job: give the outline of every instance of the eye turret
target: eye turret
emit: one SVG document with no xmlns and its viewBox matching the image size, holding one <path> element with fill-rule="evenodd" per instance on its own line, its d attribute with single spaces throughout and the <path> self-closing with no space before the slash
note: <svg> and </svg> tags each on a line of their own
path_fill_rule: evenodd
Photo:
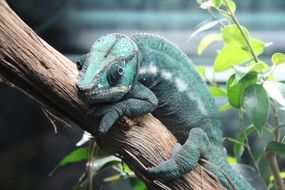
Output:
<svg viewBox="0 0 285 190">
<path fill-rule="evenodd" d="M 121 65 L 114 63 L 116 64 L 113 64 L 108 68 L 107 73 L 107 79 L 110 85 L 113 86 L 117 85 L 120 81 L 123 75 L 124 71 Z"/>
<path fill-rule="evenodd" d="M 83 66 L 86 61 L 88 54 L 84 54 L 86 55 L 81 56 L 77 61 L 76 63 L 78 71 L 79 70 L 80 71 L 83 67 Z"/>
</svg>

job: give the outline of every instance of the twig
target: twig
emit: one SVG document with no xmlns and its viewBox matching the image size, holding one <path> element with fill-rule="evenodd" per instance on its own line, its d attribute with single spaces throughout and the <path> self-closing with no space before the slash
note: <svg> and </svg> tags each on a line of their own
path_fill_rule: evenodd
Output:
<svg viewBox="0 0 285 190">
<path fill-rule="evenodd" d="M 284 183 L 280 175 L 280 171 L 277 160 L 276 155 L 276 154 L 272 152 L 268 152 L 266 155 L 266 157 L 270 166 L 272 173 L 274 177 L 274 180 L 278 190 L 284 190 Z"/>
<path fill-rule="evenodd" d="M 57 135 L 58 130 L 57 129 L 56 121 L 60 122 L 61 123 L 65 126 L 67 127 L 71 127 L 71 125 L 62 119 L 51 112 L 46 108 L 42 107 L 41 108 L 42 110 L 45 115 L 49 120 L 53 126 L 54 130 L 54 131 Z"/>
<path fill-rule="evenodd" d="M 46 109 L 42 108 L 41 108 L 43 112 L 48 119 L 52 125 L 54 130 L 54 133 L 57 134 L 58 132 L 57 127 L 55 123 L 54 119 L 52 119 L 49 113 Z"/>
<path fill-rule="evenodd" d="M 88 182 L 89 190 L 92 190 L 93 188 L 93 182 L 94 168 L 94 164 L 93 159 L 94 161 L 94 155 L 97 155 L 98 149 L 96 145 L 96 143 L 93 139 L 89 140 L 88 155 L 88 161 L 87 170 Z"/>
<path fill-rule="evenodd" d="M 269 163 L 272 173 L 274 177 L 274 180 L 278 190 L 283 190 L 285 189 L 284 182 L 281 177 L 280 174 L 280 169 L 278 164 L 277 157 L 276 153 L 270 152 L 269 151 L 266 155 L 266 157 Z M 280 126 L 280 120 L 278 111 L 276 109 L 273 104 L 273 102 L 271 99 L 271 106 L 275 122 L 275 128 L 273 134 L 274 134 L 274 138 L 276 142 L 280 142 L 280 131 L 281 133 Z"/>
<path fill-rule="evenodd" d="M 271 106 L 274 118 L 275 124 L 274 135 L 275 141 L 280 142 L 280 138 L 281 134 L 280 135 L 281 131 L 280 128 L 279 124 L 280 126 L 280 121 L 279 114 L 275 107 L 274 107 L 272 99 L 271 100 Z"/>
</svg>

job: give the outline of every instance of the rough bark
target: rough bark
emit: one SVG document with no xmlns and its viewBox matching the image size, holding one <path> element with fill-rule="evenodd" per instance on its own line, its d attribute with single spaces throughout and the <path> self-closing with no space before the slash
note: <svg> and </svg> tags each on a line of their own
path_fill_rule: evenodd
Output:
<svg viewBox="0 0 285 190">
<path fill-rule="evenodd" d="M 99 120 L 86 115 L 91 108 L 78 98 L 75 85 L 77 74 L 76 66 L 69 60 L 50 46 L 33 32 L 8 6 L 5 1 L 0 0 L 0 75 L 1 79 L 12 86 L 17 88 L 36 100 L 42 106 L 66 121 L 75 123 L 83 129 L 93 134 Z M 122 156 L 127 163 L 131 166 L 139 177 L 152 189 L 224 189 L 213 176 L 200 165 L 199 165 L 191 172 L 177 180 L 168 182 L 151 180 L 143 171 L 144 167 L 150 167 L 170 158 L 173 145 L 176 141 L 175 137 L 155 118 L 150 114 L 133 120 L 126 118 L 116 124 L 106 136 L 97 139 L 99 146 Z"/>
</svg>

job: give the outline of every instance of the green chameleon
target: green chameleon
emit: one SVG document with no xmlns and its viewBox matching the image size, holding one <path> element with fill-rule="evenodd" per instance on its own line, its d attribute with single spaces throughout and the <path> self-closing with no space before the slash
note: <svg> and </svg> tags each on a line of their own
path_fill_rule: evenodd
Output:
<svg viewBox="0 0 285 190">
<path fill-rule="evenodd" d="M 123 116 L 132 117 L 140 116 L 151 112 L 156 117 L 172 132 L 179 142 L 174 146 L 173 151 L 172 158 L 152 168 L 148 168 L 147 171 L 152 178 L 164 180 L 173 180 L 192 170 L 197 164 L 200 158 L 206 158 L 209 162 L 204 166 L 214 174 L 227 189 L 235 188 L 241 190 L 249 190 L 254 189 L 247 181 L 234 172 L 228 164 L 226 158 L 226 154 L 223 144 L 223 138 L 221 129 L 220 116 L 215 105 L 214 100 L 209 93 L 206 85 L 200 77 L 191 61 L 177 46 L 158 36 L 147 34 L 142 34 L 129 37 L 119 34 L 108 34 L 97 40 L 89 53 L 81 57 L 77 64 L 79 70 L 78 81 L 77 85 L 79 97 L 91 105 L 96 105 L 96 109 L 91 113 L 101 118 L 100 124 L 97 129 L 97 134 L 103 135 L 107 132 L 117 119 Z"/>
</svg>

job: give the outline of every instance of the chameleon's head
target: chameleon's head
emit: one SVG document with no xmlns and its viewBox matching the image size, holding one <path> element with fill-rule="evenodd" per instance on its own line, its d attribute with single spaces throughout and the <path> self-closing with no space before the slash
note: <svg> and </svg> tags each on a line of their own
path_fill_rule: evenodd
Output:
<svg viewBox="0 0 285 190">
<path fill-rule="evenodd" d="M 92 47 L 89 53 L 81 57 L 77 63 L 79 71 L 77 86 L 79 96 L 88 103 L 113 102 L 120 100 L 126 93 L 128 93 L 132 86 L 137 80 L 138 62 L 138 50 L 136 45 L 129 37 L 119 34 L 108 34 L 97 40 Z"/>
</svg>

